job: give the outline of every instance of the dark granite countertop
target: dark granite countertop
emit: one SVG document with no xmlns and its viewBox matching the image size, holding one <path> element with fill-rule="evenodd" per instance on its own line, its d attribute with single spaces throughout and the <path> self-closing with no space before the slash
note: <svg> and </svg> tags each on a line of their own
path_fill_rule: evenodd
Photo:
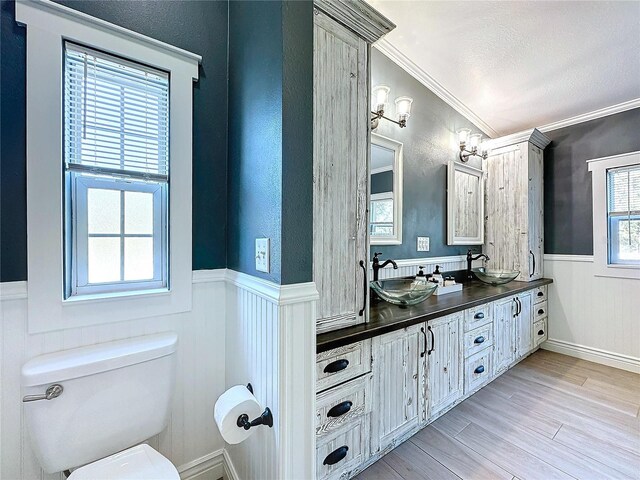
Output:
<svg viewBox="0 0 640 480">
<path fill-rule="evenodd" d="M 324 333 L 317 335 L 317 353 L 325 351 L 376 336 L 467 309 L 482 304 L 552 283 L 551 279 L 544 278 L 530 282 L 520 282 L 514 281 L 505 285 L 497 286 L 488 285 L 476 280 L 464 284 L 462 291 L 439 296 L 432 296 L 420 304 L 408 307 L 401 307 L 382 301 L 372 303 L 370 311 L 370 319 L 368 323 Z"/>
</svg>

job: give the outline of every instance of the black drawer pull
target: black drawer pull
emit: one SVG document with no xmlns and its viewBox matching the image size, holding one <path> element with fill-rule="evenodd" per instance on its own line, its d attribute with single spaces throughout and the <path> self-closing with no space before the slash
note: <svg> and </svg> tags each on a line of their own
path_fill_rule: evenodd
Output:
<svg viewBox="0 0 640 480">
<path fill-rule="evenodd" d="M 348 452 L 349 448 L 347 445 L 340 447 L 327 455 L 323 462 L 323 465 L 333 465 L 339 462 L 345 458 Z"/>
<path fill-rule="evenodd" d="M 327 417 L 338 417 L 343 415 L 350 411 L 353 404 L 351 401 L 345 401 L 336 405 L 330 409 L 327 413 Z"/>
<path fill-rule="evenodd" d="M 325 373 L 334 373 L 338 372 L 347 368 L 349 364 L 349 361 L 345 359 L 339 359 L 326 365 L 323 371 Z"/>
<path fill-rule="evenodd" d="M 483 365 L 479 365 L 474 371 L 474 373 L 479 374 L 483 373 L 485 370 L 484 366 Z"/>
<path fill-rule="evenodd" d="M 544 314 L 544 309 L 539 309 L 537 313 L 539 314 L 537 315 L 541 315 Z"/>
<path fill-rule="evenodd" d="M 477 336 L 479 337 L 475 338 L 474 343 L 479 344 L 484 343 L 485 339 L 483 336 Z"/>
<path fill-rule="evenodd" d="M 544 296 L 544 293 L 541 291 L 540 290 L 537 294 L 538 297 L 540 297 Z"/>
<path fill-rule="evenodd" d="M 483 312 L 479 312 L 474 315 L 474 319 L 482 319 L 484 318 L 484 314 Z"/>
<path fill-rule="evenodd" d="M 542 329 L 538 331 L 538 335 L 542 336 L 543 334 L 544 336 L 544 329 L 543 331 Z"/>
</svg>

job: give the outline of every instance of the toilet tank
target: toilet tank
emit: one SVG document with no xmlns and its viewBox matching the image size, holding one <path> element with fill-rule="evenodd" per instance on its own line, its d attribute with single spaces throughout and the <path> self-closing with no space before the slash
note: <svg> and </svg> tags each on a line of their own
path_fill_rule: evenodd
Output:
<svg viewBox="0 0 640 480">
<path fill-rule="evenodd" d="M 47 354 L 31 359 L 22 368 L 23 395 L 43 394 L 51 384 L 62 384 L 63 391 L 57 398 L 22 403 L 33 449 L 44 471 L 51 473 L 81 466 L 135 445 L 162 431 L 168 423 L 175 381 L 177 334 L 170 332 L 126 339 Z"/>
</svg>

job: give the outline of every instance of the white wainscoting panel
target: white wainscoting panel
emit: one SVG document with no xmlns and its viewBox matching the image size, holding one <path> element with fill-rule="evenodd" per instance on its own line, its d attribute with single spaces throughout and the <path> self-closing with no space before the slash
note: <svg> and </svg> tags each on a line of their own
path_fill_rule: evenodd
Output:
<svg viewBox="0 0 640 480">
<path fill-rule="evenodd" d="M 383 279 L 410 276 L 415 276 L 418 272 L 419 266 L 425 266 L 425 274 L 433 273 L 437 264 L 440 266 L 440 271 L 445 273 L 457 270 L 463 270 L 467 268 L 466 259 L 466 255 L 457 255 L 454 256 L 406 259 L 395 260 L 398 267 L 397 271 L 393 269 L 392 265 L 388 265 L 379 271 L 379 279 Z M 482 266 L 482 260 L 472 262 L 473 267 Z M 373 280 L 373 270 L 370 262 L 369 271 L 369 278 Z M 381 262 L 385 262 L 386 258 L 381 258 Z"/>
<path fill-rule="evenodd" d="M 2 284 L 0 303 L 0 477 L 4 480 L 63 479 L 63 474 L 47 475 L 42 472 L 31 450 L 22 410 L 20 376 L 21 367 L 28 359 L 41 354 L 86 345 L 165 331 L 175 331 L 179 334 L 177 382 L 170 424 L 164 432 L 149 440 L 150 444 L 168 458 L 181 470 L 193 468 L 194 462 L 224 448 L 224 443 L 213 420 L 213 407 L 216 399 L 225 389 L 225 273 L 219 275 L 209 272 L 209 278 L 203 278 L 193 284 L 193 308 L 191 312 L 166 316 L 29 335 L 27 328 L 27 297 L 20 294 L 21 288 L 26 292 L 25 282 Z"/>
<path fill-rule="evenodd" d="M 240 479 L 305 479 L 314 477 L 315 443 L 314 427 L 315 397 L 315 310 L 318 295 L 314 283 L 280 286 L 231 271 L 227 294 L 228 322 L 226 333 L 226 379 L 228 388 L 234 385 L 251 383 L 258 401 L 272 410 L 274 417 L 274 428 L 258 427 L 253 435 L 240 444 L 227 446 L 231 464 Z"/>
<path fill-rule="evenodd" d="M 640 280 L 594 276 L 592 257 L 586 256 L 556 255 L 545 255 L 545 277 L 552 278 L 555 282 L 548 287 L 549 317 L 549 340 L 542 345 L 543 348 L 640 373 Z"/>
</svg>

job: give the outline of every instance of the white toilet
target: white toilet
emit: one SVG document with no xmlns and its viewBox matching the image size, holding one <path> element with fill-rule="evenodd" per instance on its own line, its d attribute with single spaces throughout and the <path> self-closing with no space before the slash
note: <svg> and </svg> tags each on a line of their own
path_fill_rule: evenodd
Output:
<svg viewBox="0 0 640 480">
<path fill-rule="evenodd" d="M 144 336 L 68 350 L 40 356 L 29 361 L 22 367 L 22 379 L 25 414 L 33 449 L 43 469 L 49 473 L 74 469 L 69 478 L 73 480 L 179 480 L 179 474 L 169 460 L 149 446 L 140 443 L 162 431 L 168 422 L 175 380 L 177 334 L 171 332 Z M 42 398 L 48 390 L 50 399 Z"/>
</svg>

